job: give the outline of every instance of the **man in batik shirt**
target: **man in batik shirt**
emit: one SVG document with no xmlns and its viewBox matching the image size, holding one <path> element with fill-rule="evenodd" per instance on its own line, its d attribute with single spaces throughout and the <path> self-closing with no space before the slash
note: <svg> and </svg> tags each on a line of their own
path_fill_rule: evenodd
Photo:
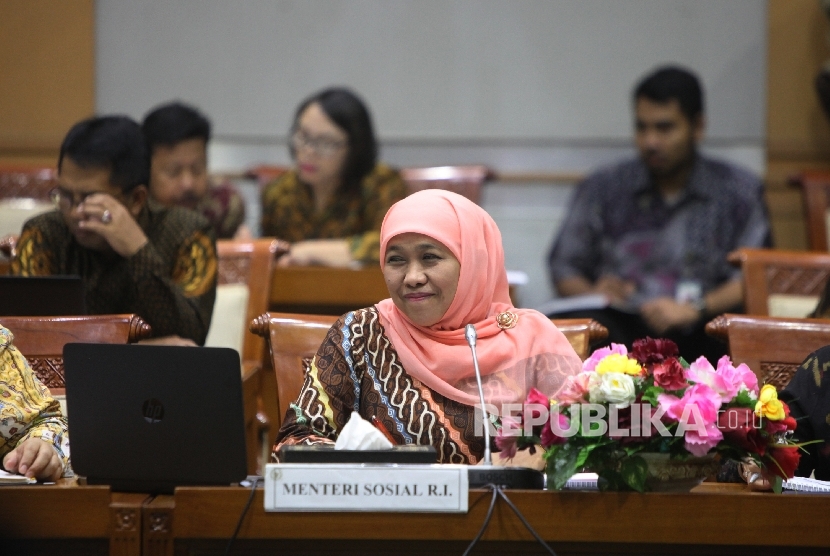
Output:
<svg viewBox="0 0 830 556">
<path fill-rule="evenodd" d="M 180 206 L 194 210 L 206 218 L 212 225 L 217 239 L 250 238 L 252 234 L 245 225 L 245 204 L 241 194 L 230 182 L 212 183 L 208 175 L 207 146 L 211 136 L 211 122 L 195 108 L 178 102 L 158 106 L 145 116 L 142 127 L 151 160 L 149 191 L 150 197 L 153 201 L 165 206 Z"/>
<path fill-rule="evenodd" d="M 769 227 L 760 180 L 744 170 L 698 153 L 704 130 L 703 93 L 698 78 L 683 68 L 665 67 L 644 78 L 634 91 L 635 141 L 640 156 L 599 170 L 579 185 L 548 261 L 551 278 L 560 296 L 603 294 L 610 305 L 604 309 L 556 314 L 557 317 L 593 317 L 610 329 L 609 341 L 630 345 L 635 338 L 646 336 L 668 336 L 678 344 L 683 355 L 690 360 L 704 354 L 715 362 L 726 348 L 704 334 L 706 321 L 723 312 L 740 310 L 743 295 L 740 271 L 727 261 L 727 253 L 740 247 L 761 247 L 769 242 Z"/>
<path fill-rule="evenodd" d="M 155 336 L 164 342 L 203 344 L 208 331 L 216 292 L 217 262 L 213 229 L 203 217 L 187 209 L 149 206 L 147 200 L 149 161 L 141 130 L 137 123 L 126 117 L 108 116 L 88 119 L 76 124 L 68 133 L 62 145 L 58 162 L 58 185 L 51 194 L 58 210 L 32 218 L 25 224 L 11 268 L 13 274 L 28 276 L 39 275 L 79 275 L 84 279 L 88 312 L 92 314 L 136 313 L 149 323 Z"/>
<path fill-rule="evenodd" d="M 35 478 L 54 481 L 69 472 L 69 446 L 66 417 L 62 416 L 58 402 L 53 399 L 48 390 L 35 376 L 26 360 L 12 344 L 14 335 L 0 325 L 0 456 L 4 470 Z"/>
</svg>

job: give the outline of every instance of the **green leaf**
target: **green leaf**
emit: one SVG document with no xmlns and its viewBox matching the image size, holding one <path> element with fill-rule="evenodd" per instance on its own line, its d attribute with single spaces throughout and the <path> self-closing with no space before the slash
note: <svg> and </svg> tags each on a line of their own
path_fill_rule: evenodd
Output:
<svg viewBox="0 0 830 556">
<path fill-rule="evenodd" d="M 742 389 L 736 397 L 731 405 L 737 405 L 743 407 L 754 408 L 757 401 L 752 399 L 746 389 Z"/>
<path fill-rule="evenodd" d="M 633 456 L 624 459 L 621 464 L 620 473 L 624 481 L 630 488 L 639 492 L 644 492 L 646 487 L 646 480 L 648 471 L 647 464 L 643 458 L 639 456 Z"/>
<path fill-rule="evenodd" d="M 642 397 L 643 400 L 648 401 L 651 405 L 656 407 L 658 405 L 657 398 L 660 394 L 664 393 L 666 391 L 664 389 L 658 386 L 650 386 L 644 390 Z"/>
<path fill-rule="evenodd" d="M 557 490 L 561 490 L 565 484 L 577 471 L 577 461 L 581 451 L 579 447 L 574 446 L 570 444 L 564 444 L 550 450 L 550 454 L 546 468 L 548 477 L 548 487 Z"/>
<path fill-rule="evenodd" d="M 781 494 L 782 490 L 782 485 L 783 481 L 782 478 L 776 475 L 771 480 L 771 484 L 773 492 L 777 494 Z"/>
</svg>

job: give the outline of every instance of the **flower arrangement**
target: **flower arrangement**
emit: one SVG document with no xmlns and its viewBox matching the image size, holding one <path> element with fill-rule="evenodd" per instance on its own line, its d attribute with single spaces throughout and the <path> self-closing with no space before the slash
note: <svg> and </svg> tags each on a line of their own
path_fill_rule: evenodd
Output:
<svg viewBox="0 0 830 556">
<path fill-rule="evenodd" d="M 796 425 L 786 404 L 778 399 L 777 392 L 772 385 L 759 386 L 755 374 L 744 363 L 735 367 L 727 355 L 714 366 L 702 356 L 690 364 L 679 356 L 677 345 L 670 340 L 646 338 L 635 342 L 631 353 L 619 343 L 597 350 L 584 362 L 582 372 L 570 377 L 554 399 L 548 399 L 535 389 L 530 392 L 519 415 L 504 414 L 496 439 L 497 446 L 511 458 L 519 448 L 541 445 L 544 451 L 549 488 L 561 489 L 572 475 L 582 470 L 598 473 L 601 490 L 648 490 L 648 466 L 643 454 L 661 453 L 676 461 L 713 457 L 754 460 L 770 479 L 774 490 L 780 492 L 781 480 L 792 477 L 800 459 L 799 446 L 789 439 Z"/>
</svg>

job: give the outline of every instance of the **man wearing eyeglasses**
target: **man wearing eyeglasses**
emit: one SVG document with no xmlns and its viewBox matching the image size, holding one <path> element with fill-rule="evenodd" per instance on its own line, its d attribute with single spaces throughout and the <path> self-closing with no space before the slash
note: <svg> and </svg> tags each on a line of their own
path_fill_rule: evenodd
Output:
<svg viewBox="0 0 830 556">
<path fill-rule="evenodd" d="M 11 265 L 12 273 L 18 275 L 81 275 L 84 279 L 88 311 L 93 314 L 137 313 L 151 325 L 154 336 L 168 343 L 205 343 L 215 297 L 217 264 L 214 235 L 211 226 L 201 215 L 185 209 L 150 207 L 147 202 L 149 160 L 140 127 L 128 117 L 106 116 L 87 119 L 73 126 L 62 143 L 58 163 L 58 185 L 51 194 L 58 210 L 32 218 L 25 224 L 18 243 L 18 252 Z"/>
</svg>

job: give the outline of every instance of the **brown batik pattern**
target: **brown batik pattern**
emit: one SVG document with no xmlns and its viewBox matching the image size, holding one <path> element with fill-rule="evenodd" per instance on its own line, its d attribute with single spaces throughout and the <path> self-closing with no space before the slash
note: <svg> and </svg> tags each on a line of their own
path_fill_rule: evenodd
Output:
<svg viewBox="0 0 830 556">
<path fill-rule="evenodd" d="M 441 396 L 405 372 L 380 322 L 375 308 L 367 308 L 345 315 L 332 327 L 307 372 L 304 384 L 296 403 L 288 410 L 275 445 L 275 452 L 280 446 L 305 442 L 334 441 L 354 410 L 366 419 L 376 416 L 399 444 L 434 445 L 441 463 L 476 463 L 484 451 L 483 438 L 474 435 L 475 409 Z"/>
</svg>

